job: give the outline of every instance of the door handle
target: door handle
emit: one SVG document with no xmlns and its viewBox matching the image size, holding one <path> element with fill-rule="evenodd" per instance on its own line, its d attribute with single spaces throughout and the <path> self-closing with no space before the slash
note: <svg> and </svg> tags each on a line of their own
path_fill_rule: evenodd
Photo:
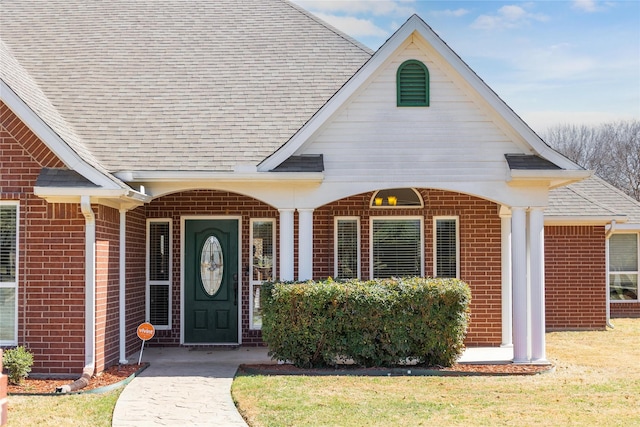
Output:
<svg viewBox="0 0 640 427">
<path fill-rule="evenodd" d="M 234 294 L 234 305 L 237 306 L 238 294 L 238 275 L 236 274 L 233 275 Z"/>
</svg>

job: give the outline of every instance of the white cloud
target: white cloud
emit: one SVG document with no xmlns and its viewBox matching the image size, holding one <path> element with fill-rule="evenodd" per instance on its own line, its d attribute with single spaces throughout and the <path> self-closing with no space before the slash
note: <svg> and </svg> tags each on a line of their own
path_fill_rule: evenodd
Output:
<svg viewBox="0 0 640 427">
<path fill-rule="evenodd" d="M 362 37 L 384 37 L 389 35 L 389 32 L 375 25 L 371 20 L 363 19 L 347 16 L 339 16 L 316 12 L 315 15 L 319 18 L 325 21 L 331 25 L 355 38 Z"/>
<path fill-rule="evenodd" d="M 574 0 L 573 3 L 573 8 L 587 12 L 596 12 L 598 9 L 597 4 L 595 0 Z"/>
<path fill-rule="evenodd" d="M 469 13 L 469 10 L 461 8 L 460 8 L 453 10 L 449 9 L 431 12 L 431 15 L 435 16 L 456 17 L 460 17 L 465 15 Z"/>
<path fill-rule="evenodd" d="M 489 15 L 481 15 L 471 24 L 471 28 L 483 30 L 489 30 L 509 28 L 517 28 L 527 24 L 531 21 L 547 21 L 548 17 L 542 14 L 536 14 L 528 12 L 525 8 L 515 5 L 506 5 L 497 10 L 497 14 Z"/>
</svg>

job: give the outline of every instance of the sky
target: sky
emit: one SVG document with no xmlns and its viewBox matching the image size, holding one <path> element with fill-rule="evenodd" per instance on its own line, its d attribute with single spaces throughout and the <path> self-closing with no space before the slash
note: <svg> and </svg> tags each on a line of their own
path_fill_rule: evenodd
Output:
<svg viewBox="0 0 640 427">
<path fill-rule="evenodd" d="M 552 0 L 518 1 L 346 0 L 291 0 L 300 6 L 374 50 L 379 48 L 413 13 L 418 14 L 504 101 L 538 133 L 544 133 L 548 128 L 564 124 L 591 125 L 622 120 L 640 120 L 640 0 Z"/>
</svg>

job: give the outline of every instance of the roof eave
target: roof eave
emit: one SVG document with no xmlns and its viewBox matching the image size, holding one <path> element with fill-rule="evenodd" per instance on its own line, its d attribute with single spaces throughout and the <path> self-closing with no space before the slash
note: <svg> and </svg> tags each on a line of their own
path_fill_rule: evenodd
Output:
<svg viewBox="0 0 640 427">
<path fill-rule="evenodd" d="M 192 172 L 178 171 L 122 171 L 114 174 L 114 175 L 123 181 L 129 183 L 134 183 L 191 182 L 249 182 L 253 181 L 260 182 L 285 182 L 289 181 L 302 182 L 311 182 L 315 183 L 322 182 L 324 178 L 323 172 L 227 172 L 219 172 L 197 171 Z"/>
<path fill-rule="evenodd" d="M 599 216 L 581 216 L 559 215 L 553 215 L 549 216 L 545 215 L 544 220 L 544 224 L 548 226 L 601 226 L 609 224 L 613 221 L 615 221 L 618 227 L 627 221 L 627 217 L 623 215 Z M 640 227 L 640 223 L 635 226 Z"/>
<path fill-rule="evenodd" d="M 509 185 L 516 186 L 528 186 L 537 183 L 547 183 L 550 189 L 567 185 L 588 178 L 593 175 L 593 171 L 589 170 L 540 170 L 518 169 L 510 169 L 507 181 Z"/>
</svg>

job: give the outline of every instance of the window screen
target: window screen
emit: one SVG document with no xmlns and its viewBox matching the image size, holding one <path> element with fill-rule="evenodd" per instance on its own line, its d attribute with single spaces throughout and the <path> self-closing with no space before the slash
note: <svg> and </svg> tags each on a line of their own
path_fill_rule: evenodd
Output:
<svg viewBox="0 0 640 427">
<path fill-rule="evenodd" d="M 610 300 L 617 301 L 638 300 L 638 234 L 632 233 L 627 234 L 613 234 L 609 240 Z"/>
<path fill-rule="evenodd" d="M 454 218 L 449 218 L 445 219 L 435 219 L 435 277 L 456 278 L 458 269 L 457 228 L 457 220 Z"/>
<path fill-rule="evenodd" d="M 17 308 L 17 301 L 16 297 L 17 289 L 17 246 L 18 206 L 13 204 L 0 204 L 0 345 L 15 345 L 17 342 L 16 330 Z"/>
<path fill-rule="evenodd" d="M 372 225 L 372 265 L 374 278 L 406 277 L 421 276 L 422 271 L 421 230 L 421 224 L 419 219 L 374 219 Z"/>
<path fill-rule="evenodd" d="M 148 316 L 149 322 L 158 328 L 162 329 L 166 329 L 170 327 L 171 294 L 170 289 L 171 278 L 170 271 L 171 256 L 170 233 L 170 221 L 166 220 L 151 220 L 148 225 L 148 289 L 147 298 Z"/>
</svg>

